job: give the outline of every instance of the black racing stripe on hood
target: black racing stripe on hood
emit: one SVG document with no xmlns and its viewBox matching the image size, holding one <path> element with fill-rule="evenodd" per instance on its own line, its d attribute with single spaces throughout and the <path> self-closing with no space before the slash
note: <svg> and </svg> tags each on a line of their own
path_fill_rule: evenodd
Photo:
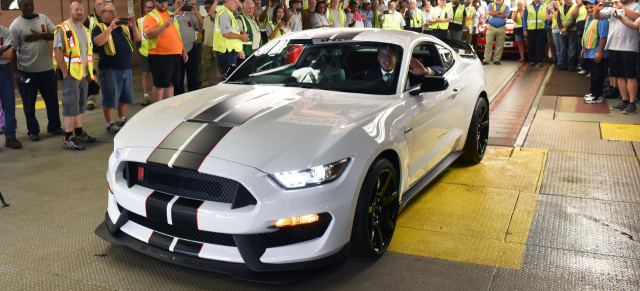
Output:
<svg viewBox="0 0 640 291">
<path fill-rule="evenodd" d="M 172 166 L 182 168 L 189 169 L 197 171 L 204 160 L 213 149 L 232 128 L 219 126 L 212 124 L 207 124 L 186 146 L 178 155 Z M 197 124 L 201 125 L 203 124 L 199 123 Z"/>
<path fill-rule="evenodd" d="M 167 165 L 180 146 L 199 128 L 201 124 L 185 122 L 183 122 L 171 131 L 152 153 L 147 160 L 147 163 L 155 163 Z"/>
<path fill-rule="evenodd" d="M 210 107 L 193 118 L 190 121 L 224 124 L 232 124 L 237 125 L 241 124 L 258 112 L 264 108 L 255 102 L 249 102 L 253 100 L 259 100 L 270 93 L 265 93 L 265 94 L 254 96 L 246 94 L 230 98 Z M 239 106 L 240 105 L 247 102 L 249 103 L 247 105 Z"/>
</svg>

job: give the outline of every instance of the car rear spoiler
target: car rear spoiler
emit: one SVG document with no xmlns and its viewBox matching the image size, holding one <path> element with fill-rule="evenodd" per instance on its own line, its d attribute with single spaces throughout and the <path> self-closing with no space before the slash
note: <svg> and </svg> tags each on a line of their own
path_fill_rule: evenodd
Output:
<svg viewBox="0 0 640 291">
<path fill-rule="evenodd" d="M 476 52 L 470 44 L 461 41 L 448 39 L 439 39 L 442 41 L 458 52 L 459 55 L 463 57 L 476 58 L 477 58 Z"/>
</svg>

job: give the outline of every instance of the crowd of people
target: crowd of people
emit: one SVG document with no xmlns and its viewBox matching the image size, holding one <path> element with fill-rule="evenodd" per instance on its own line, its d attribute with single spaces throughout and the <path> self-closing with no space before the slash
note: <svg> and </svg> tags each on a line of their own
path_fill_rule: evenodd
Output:
<svg viewBox="0 0 640 291">
<path fill-rule="evenodd" d="M 502 0 L 487 3 L 481 0 L 420 0 L 328 0 L 265 0 L 261 3 L 253 0 L 208 0 L 204 2 L 205 15 L 201 15 L 197 0 L 175 0 L 170 12 L 168 0 L 144 0 L 144 15 L 137 20 L 132 16 L 119 18 L 114 3 L 104 0 L 94 0 L 94 12 L 87 16 L 87 6 L 80 0 L 71 1 L 68 20 L 55 26 L 46 15 L 34 13 L 33 0 L 19 0 L 17 4 L 22 13 L 8 28 L 0 26 L 0 91 L 4 121 L 0 119 L 8 148 L 17 149 L 23 147 L 16 135 L 14 83 L 23 101 L 29 138 L 33 141 L 40 141 L 40 127 L 35 115 L 35 103 L 39 92 L 46 106 L 48 120 L 47 133 L 64 136 L 63 149 L 84 150 L 85 144 L 95 142 L 82 128 L 82 113 L 96 107 L 96 97 L 101 96 L 107 133 L 117 133 L 127 121 L 127 106 L 133 104 L 132 55 L 139 52 L 144 106 L 178 94 L 218 84 L 226 67 L 234 65 L 267 42 L 287 33 L 321 27 L 403 29 L 474 44 L 482 26 L 488 44 L 485 49 L 483 65 L 500 64 L 507 31 L 507 19 L 513 19 L 515 36 L 520 48 L 520 61 L 525 61 L 525 40 L 529 49 L 528 58 L 532 66 L 541 66 L 544 60 L 555 62 L 559 70 L 576 70 L 591 77 L 591 92 L 584 97 L 586 103 L 601 103 L 605 97 L 621 97 L 622 102 L 610 108 L 629 114 L 636 113 L 635 103 L 637 90 L 638 36 L 640 6 L 634 0 L 606 1 L 586 0 L 534 0 L 527 4 L 522 0 L 506 3 Z M 62 123 L 59 116 L 57 78 L 62 78 Z M 610 76 L 610 89 L 604 92 L 606 74 Z M 100 94 L 90 95 L 99 84 Z M 53 41 L 53 63 L 49 42 Z M 149 94 L 149 75 L 152 80 Z M 187 90 L 183 87 L 186 76 Z"/>
</svg>

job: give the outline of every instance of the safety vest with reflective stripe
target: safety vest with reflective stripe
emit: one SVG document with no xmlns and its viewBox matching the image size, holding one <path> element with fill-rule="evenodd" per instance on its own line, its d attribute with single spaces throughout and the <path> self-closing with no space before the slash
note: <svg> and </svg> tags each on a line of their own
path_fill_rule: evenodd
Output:
<svg viewBox="0 0 640 291">
<path fill-rule="evenodd" d="M 56 26 L 56 35 L 62 28 L 64 35 L 60 36 L 64 41 L 65 49 L 63 53 L 65 62 L 69 68 L 69 75 L 78 80 L 81 80 L 85 74 L 85 66 L 81 57 L 81 52 L 77 35 L 69 21 L 68 20 Z M 87 64 L 86 64 L 90 81 L 94 80 L 93 69 L 93 47 L 90 34 L 88 29 L 82 26 L 87 40 Z M 72 38 L 67 37 L 67 31 L 72 31 Z"/>
<path fill-rule="evenodd" d="M 345 12 L 341 9 L 339 7 L 338 11 L 340 24 L 342 27 L 345 27 L 345 22 L 346 16 Z M 331 24 L 332 25 L 334 24 L 333 19 L 333 14 L 331 9 L 327 9 L 327 17 L 329 21 Z"/>
<path fill-rule="evenodd" d="M 147 16 L 153 16 L 156 21 L 159 27 L 163 25 L 164 21 L 157 10 L 158 9 L 154 9 L 153 11 L 147 14 Z M 159 39 L 159 35 L 157 38 L 151 39 L 147 39 L 148 41 L 148 50 L 152 50 L 156 48 L 157 43 Z M 174 23 L 173 24 L 178 33 L 179 37 L 182 43 L 182 38 L 180 32 L 180 27 L 178 21 L 174 21 Z M 173 15 L 173 14 L 169 12 L 170 17 L 174 16 Z"/>
<path fill-rule="evenodd" d="M 272 39 L 275 39 L 284 34 L 286 33 L 281 29 L 278 29 L 278 30 L 275 37 Z M 268 24 L 273 32 L 274 31 L 277 29 L 277 24 L 273 24 L 273 22 L 269 22 Z"/>
<path fill-rule="evenodd" d="M 498 11 L 502 13 L 504 13 L 507 6 L 507 5 L 503 3 Z M 489 5 L 488 10 L 495 10 L 496 5 L 493 5 L 496 3 L 492 3 L 490 4 Z M 489 15 L 487 21 L 495 16 L 493 16 L 493 15 Z"/>
<path fill-rule="evenodd" d="M 110 34 L 107 42 L 103 46 L 104 51 L 107 56 L 114 56 L 116 53 L 115 47 L 112 35 Z M 130 46 L 131 50 L 132 53 L 133 51 L 133 47 L 131 41 L 131 36 L 129 32 L 128 26 L 122 25 L 120 25 L 121 28 Z M 106 24 L 102 23 L 100 23 L 96 26 L 98 26 L 103 33 L 107 28 Z"/>
<path fill-rule="evenodd" d="M 148 41 L 145 36 L 144 33 L 143 28 L 144 20 L 146 16 L 147 15 L 143 16 L 137 20 L 138 24 L 138 27 L 142 36 L 141 45 L 139 49 L 140 54 L 146 57 L 148 56 Z"/>
<path fill-rule="evenodd" d="M 228 38 L 224 37 L 221 32 L 220 21 L 220 17 L 225 14 L 229 16 L 231 24 L 231 30 L 233 33 L 240 34 L 239 28 L 237 23 L 233 14 L 229 9 L 224 6 L 222 6 L 216 14 L 213 46 L 213 50 L 221 53 L 230 52 L 234 51 L 239 52 L 243 51 L 243 45 L 241 39 L 236 39 Z"/>
<path fill-rule="evenodd" d="M 538 8 L 538 11 L 536 12 L 533 4 L 529 4 L 527 8 L 527 30 L 541 30 L 545 28 L 546 14 L 547 8 L 545 4 L 541 4 Z"/>
<path fill-rule="evenodd" d="M 455 24 L 463 25 L 462 24 L 463 19 L 464 21 L 463 15 L 464 17 L 464 6 L 460 4 L 457 7 L 456 11 L 453 11 L 453 5 L 450 4 L 452 3 L 448 3 L 448 8 L 450 12 L 453 17 L 451 22 Z"/>
<path fill-rule="evenodd" d="M 435 22 L 430 25 L 431 30 L 432 29 L 437 29 L 444 30 L 448 30 L 449 24 L 449 22 Z M 434 18 L 446 19 L 447 8 L 446 6 L 440 11 L 440 15 Z"/>
<path fill-rule="evenodd" d="M 381 24 L 381 28 L 386 29 L 393 29 L 400 30 L 401 28 L 402 20 L 402 16 L 399 12 L 395 12 L 390 14 L 386 14 L 383 19 Z"/>
<path fill-rule="evenodd" d="M 582 38 L 582 44 L 584 48 L 589 49 L 595 49 L 598 38 L 598 30 L 597 26 L 598 24 L 598 20 L 594 19 L 586 26 L 585 27 L 584 32 Z"/>
<path fill-rule="evenodd" d="M 92 32 L 96 25 L 98 25 L 100 22 L 97 17 L 96 14 L 92 14 L 88 17 L 89 21 L 89 31 Z"/>
<path fill-rule="evenodd" d="M 474 22 L 473 20 L 475 13 L 475 9 L 473 6 L 469 6 L 465 8 L 466 10 L 466 16 L 465 20 L 466 26 L 467 28 L 472 27 Z"/>
<path fill-rule="evenodd" d="M 522 28 L 523 24 L 522 14 L 518 11 L 516 11 L 516 16 L 514 22 L 514 28 Z"/>
<path fill-rule="evenodd" d="M 411 13 L 413 14 L 413 18 L 410 19 L 410 27 L 418 28 L 422 27 L 423 23 L 423 11 L 419 9 L 415 9 L 415 13 L 412 11 Z"/>
<path fill-rule="evenodd" d="M 564 29 L 565 28 L 571 23 L 574 18 L 571 15 L 571 13 L 576 6 L 572 4 L 567 13 L 564 12 L 565 6 L 566 5 L 562 5 L 560 8 L 561 16 L 561 21 L 563 25 Z M 576 26 L 575 25 L 570 29 L 568 30 L 573 31 L 575 31 L 576 30 Z"/>
<path fill-rule="evenodd" d="M 373 26 L 375 28 L 379 28 L 381 27 L 381 23 L 379 19 L 380 12 L 376 10 L 374 13 L 374 17 Z"/>
</svg>

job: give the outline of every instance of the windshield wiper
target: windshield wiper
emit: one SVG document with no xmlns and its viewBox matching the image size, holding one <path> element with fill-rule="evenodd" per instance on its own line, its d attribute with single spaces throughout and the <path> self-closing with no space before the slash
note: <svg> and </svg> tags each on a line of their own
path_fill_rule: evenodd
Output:
<svg viewBox="0 0 640 291">
<path fill-rule="evenodd" d="M 232 81 L 228 82 L 225 83 L 229 84 L 237 84 L 252 85 L 256 85 L 258 84 L 254 81 Z"/>
</svg>

